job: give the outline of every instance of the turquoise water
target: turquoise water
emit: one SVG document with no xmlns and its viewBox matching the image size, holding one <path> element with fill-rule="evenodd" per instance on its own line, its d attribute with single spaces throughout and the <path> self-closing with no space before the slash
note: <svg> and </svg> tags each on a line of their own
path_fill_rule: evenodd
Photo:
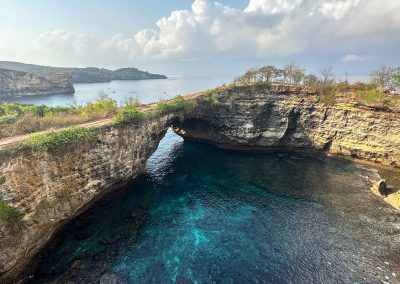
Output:
<svg viewBox="0 0 400 284">
<path fill-rule="evenodd" d="M 366 178 L 377 173 L 340 160 L 305 156 L 291 153 L 254 154 L 223 151 L 207 145 L 186 142 L 169 131 L 156 152 L 147 163 L 146 173 L 130 185 L 103 198 L 90 209 L 66 226 L 42 254 L 38 268 L 34 272 L 33 284 L 51 281 L 58 283 L 384 283 L 399 283 L 400 215 L 369 193 Z"/>
<path fill-rule="evenodd" d="M 75 90 L 75 94 L 61 94 L 46 96 L 40 96 L 22 97 L 10 99 L 0 99 L 0 102 L 5 101 L 13 101 L 26 104 L 44 104 L 52 106 L 61 105 L 68 105 L 75 104 L 82 105 L 94 101 L 98 98 L 100 93 L 105 93 L 109 96 L 117 101 L 120 106 L 128 99 L 133 98 L 137 99 L 142 103 L 148 103 L 170 98 L 180 95 L 197 92 L 216 87 L 222 84 L 232 82 L 231 78 L 217 77 L 182 77 L 172 76 L 167 79 L 153 80 L 117 81 L 102 83 L 78 84 L 74 84 Z"/>
</svg>

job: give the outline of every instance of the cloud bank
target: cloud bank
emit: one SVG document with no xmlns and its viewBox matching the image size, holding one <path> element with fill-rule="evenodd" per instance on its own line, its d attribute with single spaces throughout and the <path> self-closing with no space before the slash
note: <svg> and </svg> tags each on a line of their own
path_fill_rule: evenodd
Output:
<svg viewBox="0 0 400 284">
<path fill-rule="evenodd" d="M 246 8 L 242 10 L 206 0 L 194 0 L 190 9 L 172 11 L 170 15 L 157 21 L 154 28 L 144 29 L 131 36 L 116 34 L 109 38 L 99 40 L 86 35 L 76 35 L 60 30 L 43 32 L 34 43 L 50 55 L 65 54 L 72 56 L 81 57 L 105 54 L 124 57 L 134 61 L 154 59 L 189 58 L 194 57 L 198 58 L 222 55 L 227 56 L 264 58 L 273 56 L 284 57 L 316 52 L 337 55 L 338 60 L 344 62 L 364 61 L 368 58 L 358 52 L 369 53 L 374 46 L 395 45 L 400 43 L 400 18 L 397 13 L 400 9 L 400 0 L 386 0 L 383 5 L 381 0 L 250 0 Z"/>
</svg>

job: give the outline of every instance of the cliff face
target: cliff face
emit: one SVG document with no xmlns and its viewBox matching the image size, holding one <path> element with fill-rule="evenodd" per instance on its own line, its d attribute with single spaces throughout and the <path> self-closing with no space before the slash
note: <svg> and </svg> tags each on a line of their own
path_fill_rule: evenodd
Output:
<svg viewBox="0 0 400 284">
<path fill-rule="evenodd" d="M 35 74 L 39 76 L 44 77 L 50 74 L 59 73 L 70 74 L 73 83 L 85 83 L 108 82 L 115 80 L 133 80 L 156 79 L 166 79 L 167 77 L 163 75 L 150 73 L 146 71 L 142 71 L 136 68 L 123 68 L 115 70 L 110 70 L 102 68 L 91 67 L 85 68 L 54 67 L 37 65 L 20 63 L 16 62 L 0 61 L 0 68 L 21 71 Z"/>
<path fill-rule="evenodd" d="M 83 208 L 109 190 L 133 179 L 143 171 L 146 161 L 155 150 L 167 129 L 169 116 L 146 122 L 139 126 L 126 124 L 103 127 L 94 139 L 70 145 L 61 145 L 52 150 L 19 150 L 12 154 L 0 157 L 0 198 L 24 213 L 23 226 L 22 231 L 16 233 L 0 222 L 0 283 L 6 283 L 24 269 L 29 261 L 48 240 L 63 220 L 72 218 Z"/>
<path fill-rule="evenodd" d="M 65 74 L 51 74 L 41 77 L 31 73 L 4 69 L 0 69 L 0 98 L 11 98 L 17 96 L 46 95 L 64 93 L 74 93 L 75 91 L 69 75 Z"/>
<path fill-rule="evenodd" d="M 185 139 L 197 140 L 211 143 L 223 148 L 250 150 L 264 150 L 291 149 L 309 151 L 320 151 L 334 155 L 341 155 L 383 164 L 392 167 L 400 168 L 400 114 L 396 112 L 374 110 L 366 107 L 362 108 L 343 102 L 339 102 L 333 106 L 327 106 L 322 103 L 317 95 L 300 88 L 285 86 L 273 86 L 269 89 L 263 89 L 255 87 L 238 87 L 217 99 L 210 99 L 200 98 L 199 103 L 191 115 L 180 124 L 176 124 L 174 130 Z"/>
<path fill-rule="evenodd" d="M 342 155 L 400 168 L 400 114 L 393 111 L 385 111 L 352 105 L 344 100 L 333 106 L 324 105 L 318 96 L 304 89 L 286 86 L 272 86 L 271 88 L 237 87 L 216 96 L 198 96 L 196 106 L 182 117 L 177 113 L 144 122 L 140 125 L 116 125 L 102 127 L 94 139 L 86 140 L 69 145 L 61 145 L 51 150 L 20 150 L 6 155 L 0 153 L 0 210 L 2 201 L 24 213 L 22 230 L 17 234 L 5 224 L 0 224 L 0 282 L 2 283 L 18 275 L 30 260 L 43 246 L 63 221 L 72 218 L 102 194 L 136 177 L 143 171 L 146 161 L 155 150 L 169 125 L 173 124 L 175 131 L 185 138 L 207 142 L 225 148 L 249 150 L 290 150 L 315 151 L 336 155 Z"/>
</svg>

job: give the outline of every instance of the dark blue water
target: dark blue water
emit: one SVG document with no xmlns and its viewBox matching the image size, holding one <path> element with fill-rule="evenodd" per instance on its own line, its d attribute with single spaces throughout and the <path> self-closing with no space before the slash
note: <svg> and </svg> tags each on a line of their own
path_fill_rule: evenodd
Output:
<svg viewBox="0 0 400 284">
<path fill-rule="evenodd" d="M 88 211 L 66 226 L 45 252 L 35 275 L 34 282 L 77 283 L 384 283 L 399 283 L 400 214 L 369 193 L 366 176 L 377 175 L 372 171 L 360 168 L 348 162 L 332 159 L 309 157 L 293 153 L 251 154 L 222 151 L 210 146 L 184 142 L 170 131 L 148 163 L 145 174 L 129 186 L 105 197 Z"/>
</svg>

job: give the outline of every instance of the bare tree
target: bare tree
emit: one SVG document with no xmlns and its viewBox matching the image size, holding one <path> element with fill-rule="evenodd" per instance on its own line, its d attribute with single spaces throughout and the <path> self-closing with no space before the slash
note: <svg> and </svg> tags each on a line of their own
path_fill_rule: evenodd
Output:
<svg viewBox="0 0 400 284">
<path fill-rule="evenodd" d="M 309 74 L 305 76 L 303 81 L 305 85 L 312 86 L 318 83 L 318 79 L 317 76 L 316 76 L 312 74 Z"/>
<path fill-rule="evenodd" d="M 275 66 L 269 65 L 268 66 L 264 66 L 258 69 L 259 72 L 261 76 L 261 80 L 265 81 L 270 82 L 274 81 L 276 78 L 277 73 L 277 69 Z"/>
<path fill-rule="evenodd" d="M 392 82 L 393 76 L 393 70 L 386 66 L 382 66 L 381 68 L 372 72 L 371 77 L 371 82 L 375 83 L 377 84 L 379 88 L 384 89 L 388 87 L 389 87 L 391 80 Z"/>
<path fill-rule="evenodd" d="M 298 84 L 301 82 L 305 75 L 305 70 L 299 66 L 294 63 L 292 63 L 287 65 L 283 68 L 283 69 L 285 81 L 290 84 Z"/>
<path fill-rule="evenodd" d="M 258 72 L 256 68 L 252 68 L 248 70 L 244 73 L 244 74 L 240 76 L 235 79 L 235 82 L 241 84 L 247 84 L 252 83 L 256 81 L 257 81 L 257 76 Z"/>
<path fill-rule="evenodd" d="M 393 85 L 397 87 L 398 88 L 400 88 L 400 67 L 398 67 L 394 69 L 392 77 L 392 81 Z"/>
<path fill-rule="evenodd" d="M 322 78 L 322 82 L 326 84 L 329 83 L 334 83 L 335 79 L 335 75 L 332 67 L 326 67 L 328 68 L 324 68 L 320 69 L 319 73 L 321 74 Z"/>
</svg>

